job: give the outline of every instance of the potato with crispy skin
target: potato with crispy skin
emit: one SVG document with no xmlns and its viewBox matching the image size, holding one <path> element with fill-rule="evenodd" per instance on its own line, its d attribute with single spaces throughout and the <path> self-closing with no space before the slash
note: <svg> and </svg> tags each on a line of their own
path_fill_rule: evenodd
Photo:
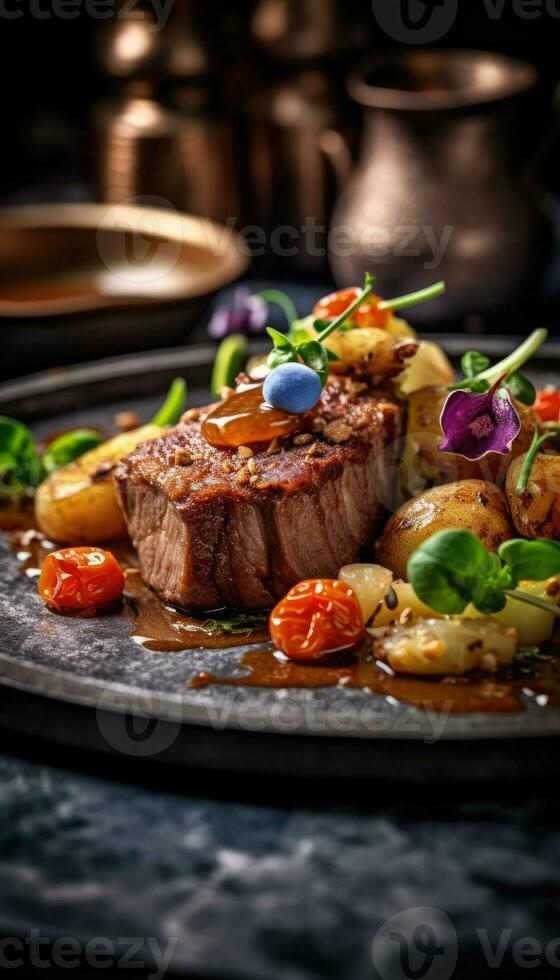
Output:
<svg viewBox="0 0 560 980">
<path fill-rule="evenodd" d="M 526 489 L 518 493 L 516 489 L 526 455 L 518 457 L 509 467 L 506 482 L 506 491 L 513 522 L 520 535 L 530 539 L 543 538 L 560 540 L 560 456 L 538 453 L 534 459 Z"/>
<path fill-rule="evenodd" d="M 390 519 L 377 543 L 376 560 L 383 566 L 392 570 L 396 578 L 407 579 L 407 564 L 410 556 L 416 548 L 435 533 L 445 529 L 467 529 L 476 535 L 488 550 L 496 551 L 503 542 L 516 536 L 510 520 L 505 493 L 490 483 L 482 480 L 470 479 L 431 488 L 403 504 Z"/>
<path fill-rule="evenodd" d="M 514 400 L 521 422 L 521 430 L 513 444 L 511 453 L 505 455 L 490 453 L 481 459 L 473 461 L 452 453 L 442 453 L 437 448 L 443 437 L 440 422 L 441 412 L 448 393 L 444 387 L 430 387 L 411 393 L 408 403 L 408 418 L 406 444 L 401 467 L 403 489 L 406 496 L 414 496 L 435 482 L 471 479 L 484 479 L 500 487 L 504 484 L 508 468 L 513 459 L 527 451 L 532 439 L 535 421 L 532 409 Z"/>
<path fill-rule="evenodd" d="M 50 475 L 37 489 L 35 499 L 35 513 L 39 529 L 55 542 L 81 545 L 98 544 L 127 536 L 126 527 L 113 484 L 112 472 L 116 464 L 142 443 L 161 436 L 163 429 L 159 426 L 150 424 L 113 437 Z"/>
</svg>

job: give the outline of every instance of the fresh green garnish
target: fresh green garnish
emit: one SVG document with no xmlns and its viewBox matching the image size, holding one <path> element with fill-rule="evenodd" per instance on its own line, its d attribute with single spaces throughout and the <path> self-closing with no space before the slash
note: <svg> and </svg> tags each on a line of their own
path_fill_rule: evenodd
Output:
<svg viewBox="0 0 560 980">
<path fill-rule="evenodd" d="M 513 384 L 525 397 L 518 399 L 522 401 L 534 392 L 533 402 L 525 401 L 526 404 L 533 404 L 536 394 L 531 383 L 517 374 L 518 370 L 535 354 L 546 340 L 549 333 L 544 329 L 537 329 L 530 334 L 517 349 L 493 366 L 489 366 L 489 361 L 485 356 L 476 351 L 469 351 L 462 358 L 461 365 L 466 376 L 464 380 L 455 383 L 448 386 L 448 391 L 467 389 L 479 393 L 487 390 L 501 379 L 509 386 L 511 379 L 515 377 Z M 482 367 L 482 370 L 474 371 L 477 365 Z M 514 397 L 519 397 L 513 391 Z"/>
<path fill-rule="evenodd" d="M 256 294 L 268 303 L 272 303 L 277 305 L 281 308 L 285 315 L 290 329 L 292 328 L 293 324 L 297 322 L 298 318 L 298 314 L 294 304 L 290 297 L 281 290 L 273 289 L 267 289 Z"/>
<path fill-rule="evenodd" d="M 445 293 L 446 286 L 443 280 L 429 287 L 389 300 L 383 300 L 378 305 L 378 309 L 383 310 L 400 311 L 415 305 L 418 305 L 438 297 Z"/>
<path fill-rule="evenodd" d="M 524 405 L 531 406 L 535 403 L 537 395 L 536 389 L 531 381 L 520 373 L 517 372 L 509 376 L 507 383 L 511 395 Z"/>
<path fill-rule="evenodd" d="M 284 311 L 290 325 L 288 335 L 269 327 L 267 331 L 275 346 L 267 358 L 267 365 L 270 370 L 287 363 L 301 361 L 318 373 L 323 386 L 327 379 L 329 362 L 338 360 L 337 356 L 324 347 L 324 341 L 337 330 L 353 328 L 350 322 L 351 316 L 363 303 L 374 289 L 375 277 L 368 272 L 365 277 L 362 291 L 352 303 L 337 317 L 331 321 L 309 318 L 299 321 L 293 304 L 285 294 L 275 290 L 262 291 L 259 295 L 267 301 L 278 303 Z M 422 290 L 391 300 L 384 301 L 379 304 L 380 309 L 398 310 L 426 301 L 442 294 L 445 290 L 445 284 L 441 282 Z M 318 335 L 310 340 L 307 328 L 310 321 Z"/>
<path fill-rule="evenodd" d="M 476 536 L 465 530 L 445 530 L 434 535 L 417 548 L 408 561 L 408 578 L 417 596 L 430 607 L 443 614 L 461 614 L 471 601 L 479 612 L 491 614 L 504 608 L 508 596 L 560 616 L 560 609 L 557 605 L 515 589 L 520 581 L 528 579 L 539 581 L 560 573 L 560 543 L 554 541 L 517 539 L 503 543 L 497 555 L 487 551 Z"/>
<path fill-rule="evenodd" d="M 44 478 L 46 474 L 32 434 L 24 424 L 8 417 L 0 417 L 0 493 L 4 495 L 15 496 L 23 494 L 26 490 L 35 488 Z"/>
<path fill-rule="evenodd" d="M 490 359 L 486 356 L 475 350 L 470 350 L 465 353 L 461 359 L 461 367 L 466 378 L 471 379 L 482 373 L 490 367 L 491 363 Z"/>
<path fill-rule="evenodd" d="M 235 379 L 245 364 L 248 350 L 248 343 L 246 338 L 239 334 L 232 334 L 223 339 L 217 351 L 212 369 L 211 388 L 213 396 L 218 398 L 223 387 L 235 387 Z"/>
<path fill-rule="evenodd" d="M 526 454 L 516 487 L 516 493 L 522 493 L 526 490 L 534 462 L 537 455 L 544 443 L 551 440 L 554 436 L 560 432 L 560 425 L 556 424 L 548 427 L 546 432 L 540 436 L 536 427 L 531 444 Z"/>
<path fill-rule="evenodd" d="M 102 435 L 94 430 L 86 429 L 78 429 L 60 436 L 49 443 L 42 457 L 42 462 L 47 474 L 51 473 L 78 458 L 104 441 Z"/>
<path fill-rule="evenodd" d="M 164 402 L 158 411 L 152 419 L 151 424 L 158 426 L 164 426 L 176 424 L 185 410 L 187 402 L 187 385 L 183 378 L 175 378 L 171 384 L 167 395 Z"/>
<path fill-rule="evenodd" d="M 365 277 L 364 287 L 361 293 L 347 309 L 330 323 L 311 341 L 308 336 L 304 341 L 294 342 L 286 335 L 270 327 L 267 331 L 275 346 L 267 358 L 267 366 L 272 369 L 282 364 L 301 360 L 318 373 L 324 386 L 328 373 L 328 361 L 338 359 L 323 347 L 323 341 L 333 332 L 340 327 L 363 302 L 372 291 L 375 283 L 375 278 L 368 273 Z"/>
<path fill-rule="evenodd" d="M 65 433 L 51 442 L 42 454 L 38 450 L 34 436 L 22 422 L 6 417 L 0 417 L 0 495 L 20 496 L 29 490 L 33 490 L 53 471 L 77 458 L 103 441 L 100 434 L 92 430 L 80 429 Z"/>
<path fill-rule="evenodd" d="M 222 618 L 209 619 L 202 623 L 202 628 L 211 635 L 217 633 L 226 633 L 232 635 L 248 634 L 256 630 L 265 628 L 267 623 L 268 617 L 268 613 L 238 613 Z"/>
</svg>

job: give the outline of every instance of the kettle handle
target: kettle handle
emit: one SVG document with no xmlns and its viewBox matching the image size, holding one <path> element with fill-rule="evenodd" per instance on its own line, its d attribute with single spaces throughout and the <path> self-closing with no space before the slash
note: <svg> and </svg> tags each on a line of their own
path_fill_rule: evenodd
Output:
<svg viewBox="0 0 560 980">
<path fill-rule="evenodd" d="M 329 162 L 335 175 L 340 190 L 343 190 L 350 177 L 354 167 L 352 156 L 347 141 L 340 131 L 333 129 L 325 129 L 319 139 L 319 148 Z"/>
</svg>

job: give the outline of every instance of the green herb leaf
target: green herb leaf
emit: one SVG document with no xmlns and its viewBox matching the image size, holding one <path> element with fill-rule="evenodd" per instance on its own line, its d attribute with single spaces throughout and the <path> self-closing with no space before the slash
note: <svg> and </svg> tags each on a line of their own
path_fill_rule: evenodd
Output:
<svg viewBox="0 0 560 980">
<path fill-rule="evenodd" d="M 267 332 L 273 342 L 275 347 L 282 349 L 283 348 L 289 348 L 293 346 L 292 342 L 287 335 L 282 333 L 274 328 L 268 326 Z"/>
<path fill-rule="evenodd" d="M 510 570 L 513 578 L 512 584 L 516 584 L 520 581 L 525 580 L 542 581 L 552 576 L 560 574 L 560 543 L 552 540 L 544 539 L 530 540 L 516 539 L 505 542 L 501 545 L 498 552 L 500 558 Z"/>
<path fill-rule="evenodd" d="M 79 429 L 66 433 L 55 439 L 49 444 L 42 456 L 42 461 L 47 475 L 78 458 L 104 441 L 99 433 L 89 429 Z"/>
<path fill-rule="evenodd" d="M 35 487 L 41 482 L 45 475 L 32 432 L 22 423 L 12 418 L 0 416 L 0 493 L 11 496 L 20 495 L 28 488 Z"/>
<path fill-rule="evenodd" d="M 208 634 L 223 633 L 234 635 L 248 634 L 256 630 L 265 629 L 268 618 L 268 613 L 240 613 L 222 618 L 210 619 L 202 623 L 202 627 Z"/>
<path fill-rule="evenodd" d="M 505 605 L 505 600 L 500 601 L 493 588 L 482 591 L 482 585 L 497 578 L 500 568 L 498 559 L 487 552 L 481 542 L 471 532 L 462 530 L 445 530 L 434 535 L 422 544 L 412 555 L 408 563 L 408 577 L 417 596 L 436 611 L 449 614 L 461 614 L 471 600 L 485 607 L 480 611 L 488 612 L 491 605 L 496 612 Z"/>
<path fill-rule="evenodd" d="M 283 364 L 295 362 L 298 360 L 296 348 L 291 347 L 282 348 L 278 347 L 273 349 L 269 354 L 267 358 L 267 367 L 271 370 Z"/>
<path fill-rule="evenodd" d="M 490 366 L 491 362 L 489 358 L 477 351 L 472 350 L 466 352 L 461 359 L 461 366 L 463 373 L 468 380 L 474 378 L 479 374 L 486 370 Z"/>
<path fill-rule="evenodd" d="M 521 374 L 516 372 L 507 378 L 507 387 L 509 388 L 511 395 L 523 404 L 531 406 L 535 403 L 537 395 L 535 387 L 531 381 Z"/>
<path fill-rule="evenodd" d="M 324 346 L 317 341 L 309 341 L 298 346 L 298 353 L 306 365 L 319 374 L 323 387 L 327 379 L 329 370 L 329 361 L 328 354 Z"/>
<path fill-rule="evenodd" d="M 165 400 L 163 404 L 151 421 L 151 424 L 161 426 L 173 425 L 177 423 L 185 410 L 187 402 L 187 385 L 183 378 L 176 378 L 172 382 Z"/>
</svg>

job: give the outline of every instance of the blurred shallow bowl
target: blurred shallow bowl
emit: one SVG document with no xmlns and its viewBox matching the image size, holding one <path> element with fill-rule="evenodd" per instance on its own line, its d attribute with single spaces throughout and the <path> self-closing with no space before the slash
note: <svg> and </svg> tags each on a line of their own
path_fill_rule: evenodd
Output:
<svg viewBox="0 0 560 980">
<path fill-rule="evenodd" d="M 194 320 L 199 316 L 213 294 L 245 272 L 249 262 L 244 243 L 233 229 L 171 210 L 133 205 L 69 204 L 16 207 L 0 210 L 0 327 L 5 357 L 4 370 L 18 374 L 36 367 L 140 349 L 154 348 L 184 341 Z"/>
</svg>

